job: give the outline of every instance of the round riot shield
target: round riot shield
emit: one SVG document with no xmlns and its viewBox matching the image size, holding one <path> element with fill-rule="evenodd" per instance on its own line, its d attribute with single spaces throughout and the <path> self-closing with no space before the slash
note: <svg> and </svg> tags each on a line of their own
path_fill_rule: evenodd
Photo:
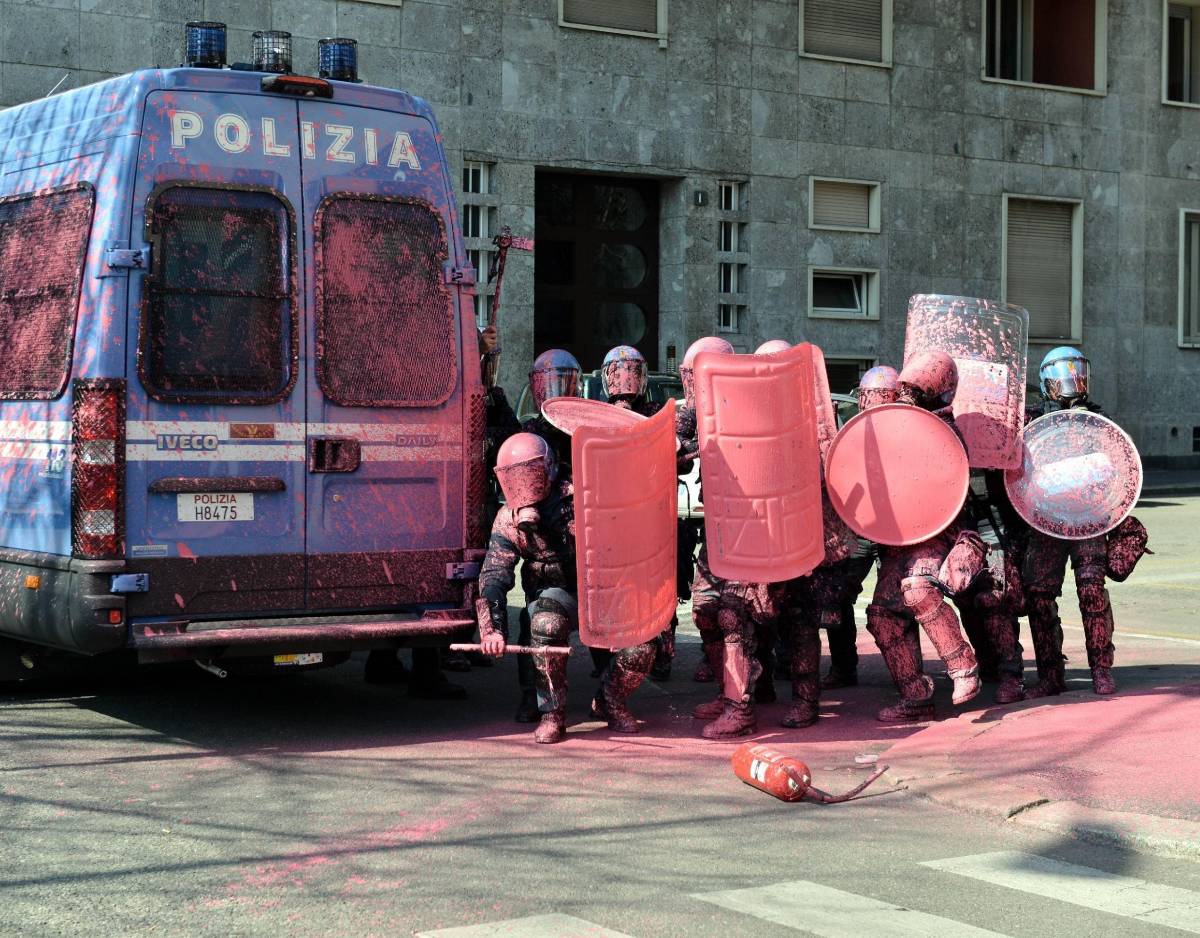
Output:
<svg viewBox="0 0 1200 938">
<path fill-rule="evenodd" d="M 1036 530 L 1061 539 L 1080 540 L 1101 535 L 1115 528 L 1132 510 L 1141 492 L 1142 468 L 1139 455 L 1130 437 L 1111 420 L 1081 408 L 1052 412 L 1030 423 L 1022 433 L 1022 465 L 1005 473 L 1006 490 L 1018 514 Z"/>
<path fill-rule="evenodd" d="M 856 534 L 882 545 L 902 546 L 920 543 L 944 531 L 961 512 L 967 493 L 970 473 L 966 451 L 951 427 L 933 413 L 905 404 L 885 404 L 860 413 L 843 426 L 830 447 L 825 466 L 827 493 L 836 512 Z"/>
<path fill-rule="evenodd" d="M 647 419 L 642 414 L 604 402 L 575 397 L 557 397 L 549 399 L 543 403 L 541 411 L 546 420 L 561 431 L 572 436 L 576 430 L 584 426 L 603 429 L 615 429 L 634 425 Z"/>
</svg>

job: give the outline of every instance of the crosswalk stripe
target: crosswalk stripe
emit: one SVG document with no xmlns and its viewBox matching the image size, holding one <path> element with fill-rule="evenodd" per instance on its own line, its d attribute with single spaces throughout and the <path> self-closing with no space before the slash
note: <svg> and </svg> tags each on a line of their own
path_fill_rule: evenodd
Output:
<svg viewBox="0 0 1200 938">
<path fill-rule="evenodd" d="M 1200 893 L 1019 852 L 1008 851 L 923 862 L 926 867 L 1144 922 L 1173 928 L 1193 934 L 1200 934 Z"/>
<path fill-rule="evenodd" d="M 624 934 L 569 915 L 554 913 L 506 920 L 470 926 L 458 927 L 417 933 L 417 938 L 632 938 Z"/>
<path fill-rule="evenodd" d="M 860 938 L 866 934 L 876 938 L 1002 938 L 999 934 L 948 919 L 806 881 L 792 881 L 763 887 L 694 894 L 695 898 L 772 923 L 806 931 L 823 938 Z"/>
</svg>

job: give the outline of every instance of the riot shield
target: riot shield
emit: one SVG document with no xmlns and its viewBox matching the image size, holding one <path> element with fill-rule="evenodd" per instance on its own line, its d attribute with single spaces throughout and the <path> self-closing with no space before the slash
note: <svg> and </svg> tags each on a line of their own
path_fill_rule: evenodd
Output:
<svg viewBox="0 0 1200 938">
<path fill-rule="evenodd" d="M 616 429 L 632 426 L 647 418 L 631 410 L 615 406 L 604 402 L 576 397 L 556 397 L 545 400 L 540 411 L 550 424 L 571 437 L 581 427 Z"/>
<path fill-rule="evenodd" d="M 760 583 L 780 582 L 811 572 L 824 558 L 819 457 L 814 399 L 813 354 L 806 342 L 772 356 L 744 356 L 702 352 L 695 360 L 696 409 L 709 565 L 716 577 Z"/>
<path fill-rule="evenodd" d="M 1019 438 L 1023 424 L 1028 343 L 1028 312 L 1020 306 L 1000 304 L 984 299 L 938 295 L 914 295 L 909 302 L 904 358 L 905 363 L 921 352 L 936 349 L 948 353 L 956 362 L 959 378 L 953 408 L 956 423 L 965 440 L 970 464 L 974 468 L 1012 469 L 1020 464 Z"/>
<path fill-rule="evenodd" d="M 1143 476 L 1140 457 L 1130 437 L 1110 419 L 1080 408 L 1049 413 L 1030 423 L 1022 433 L 1021 466 L 1005 472 L 1005 486 L 1015 509 L 1034 529 L 1054 537 L 1071 540 L 1085 539 L 1110 532 L 1131 512 L 1140 494 Z"/>
<path fill-rule="evenodd" d="M 816 416 L 817 437 L 822 463 L 837 432 L 837 426 L 823 353 L 819 347 L 814 344 L 808 344 L 811 350 L 814 381 L 814 405 Z"/>
<path fill-rule="evenodd" d="M 835 510 L 854 532 L 867 539 L 890 547 L 918 544 L 944 531 L 958 516 L 965 501 L 969 480 L 967 453 L 951 428 L 933 413 L 905 404 L 884 404 L 858 414 L 843 426 L 829 451 L 825 467 L 827 491 Z"/>
<path fill-rule="evenodd" d="M 659 413 L 624 427 L 578 426 L 572 436 L 580 640 L 591 647 L 624 648 L 643 643 L 659 634 L 669 623 L 676 608 L 676 530 L 675 403 L 671 400 Z M 600 404 L 610 410 L 619 410 L 611 405 Z"/>
</svg>

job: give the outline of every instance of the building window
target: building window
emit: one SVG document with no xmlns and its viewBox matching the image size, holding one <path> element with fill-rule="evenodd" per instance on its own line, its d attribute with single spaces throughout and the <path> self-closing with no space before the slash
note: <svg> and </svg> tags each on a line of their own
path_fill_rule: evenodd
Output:
<svg viewBox="0 0 1200 938">
<path fill-rule="evenodd" d="M 718 331 L 728 333 L 742 332 L 747 312 L 749 246 L 746 231 L 748 215 L 748 185 L 735 181 L 721 181 L 718 186 L 718 241 L 717 248 L 718 276 Z"/>
<path fill-rule="evenodd" d="M 802 55 L 877 65 L 890 66 L 892 54 L 892 0 L 800 0 L 800 32 L 799 47 Z"/>
<path fill-rule="evenodd" d="M 1184 210 L 1180 212 L 1179 295 L 1178 315 L 1179 319 L 1178 340 L 1180 347 L 1200 348 L 1200 212 Z"/>
<path fill-rule="evenodd" d="M 1200 426 L 1194 426 L 1192 434 L 1192 453 L 1200 453 Z"/>
<path fill-rule="evenodd" d="M 850 394 L 857 388 L 862 377 L 874 364 L 874 360 L 857 358 L 850 359 L 826 358 L 825 363 L 829 387 L 831 393 Z"/>
<path fill-rule="evenodd" d="M 878 319 L 879 305 L 878 271 L 852 268 L 809 268 L 809 317 L 825 318 Z"/>
<path fill-rule="evenodd" d="M 983 78 L 1104 93 L 1106 85 L 1107 0 L 983 0 Z"/>
<path fill-rule="evenodd" d="M 1175 2 L 1163 1 L 1163 102 L 1200 105 L 1200 61 L 1196 61 L 1200 53 L 1200 37 L 1195 33 L 1200 20 L 1200 0 L 1182 0 Z"/>
<path fill-rule="evenodd" d="M 476 273 L 475 316 L 480 329 L 487 325 L 493 301 L 494 284 L 490 283 L 489 271 L 495 251 L 491 238 L 496 227 L 495 215 L 498 210 L 498 196 L 495 189 L 495 164 L 481 161 L 465 161 L 463 167 L 462 196 L 462 223 L 468 258 Z"/>
<path fill-rule="evenodd" d="M 1002 261 L 1003 301 L 1024 307 L 1030 314 L 1030 339 L 1079 341 L 1082 320 L 1082 207 L 1080 202 L 1042 199 L 1004 195 L 1004 235 Z"/>
<path fill-rule="evenodd" d="M 667 0 L 559 0 L 559 26 L 625 34 L 657 39 L 665 43 L 667 35 Z"/>
<path fill-rule="evenodd" d="M 809 223 L 810 228 L 874 232 L 880 231 L 880 187 L 878 183 L 843 180 L 810 178 Z"/>
</svg>

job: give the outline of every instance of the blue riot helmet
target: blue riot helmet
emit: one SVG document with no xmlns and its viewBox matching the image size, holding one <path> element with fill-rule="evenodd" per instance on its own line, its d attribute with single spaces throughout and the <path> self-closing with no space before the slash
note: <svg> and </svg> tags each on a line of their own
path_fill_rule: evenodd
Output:
<svg viewBox="0 0 1200 938">
<path fill-rule="evenodd" d="M 1039 371 L 1041 391 L 1044 398 L 1066 407 L 1087 399 L 1088 395 L 1089 361 L 1079 349 L 1068 346 L 1061 346 L 1053 349 L 1043 358 Z"/>
</svg>

